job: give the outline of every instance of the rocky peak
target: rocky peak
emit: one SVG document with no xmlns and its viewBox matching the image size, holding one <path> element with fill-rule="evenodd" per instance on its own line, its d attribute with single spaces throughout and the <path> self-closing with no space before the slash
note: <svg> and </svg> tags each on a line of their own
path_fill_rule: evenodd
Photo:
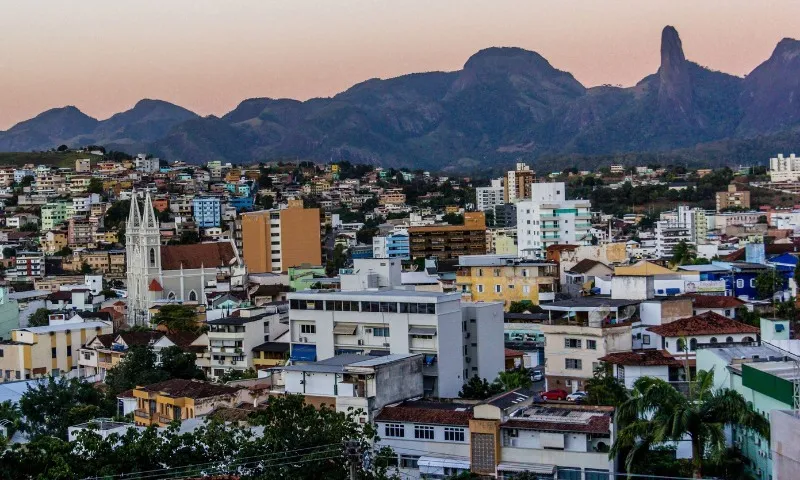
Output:
<svg viewBox="0 0 800 480">
<path fill-rule="evenodd" d="M 684 54 L 681 41 L 676 28 L 667 25 L 662 31 L 661 44 L 661 63 L 658 73 L 659 80 L 658 103 L 660 113 L 674 117 L 687 117 L 692 111 L 692 84 L 689 71 L 689 65 Z"/>
</svg>

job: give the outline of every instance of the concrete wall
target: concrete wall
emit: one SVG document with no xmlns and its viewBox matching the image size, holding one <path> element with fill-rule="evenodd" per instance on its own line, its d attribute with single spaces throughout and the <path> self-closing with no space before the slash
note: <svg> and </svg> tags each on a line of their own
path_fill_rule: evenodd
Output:
<svg viewBox="0 0 800 480">
<path fill-rule="evenodd" d="M 771 431 L 771 439 L 770 446 L 772 453 L 772 478 L 776 480 L 800 478 L 800 419 L 791 412 L 787 411 L 774 411 L 770 417 Z"/>
<path fill-rule="evenodd" d="M 412 398 L 423 396 L 423 381 L 422 370 L 423 356 L 417 356 L 409 359 L 377 367 L 375 382 L 375 396 L 372 408 L 380 409 L 389 404 Z"/>
<path fill-rule="evenodd" d="M 503 306 L 499 303 L 485 303 L 483 304 L 462 304 L 462 314 L 464 321 L 468 318 L 476 318 L 475 324 L 468 322 L 468 330 L 472 332 L 472 326 L 476 327 L 472 339 L 465 340 L 465 344 L 469 344 L 470 349 L 476 351 L 475 359 L 470 366 L 470 377 L 474 371 L 472 367 L 477 366 L 477 373 L 479 377 L 492 380 L 505 369 L 503 313 Z M 471 346 L 477 341 L 477 347 Z"/>
</svg>

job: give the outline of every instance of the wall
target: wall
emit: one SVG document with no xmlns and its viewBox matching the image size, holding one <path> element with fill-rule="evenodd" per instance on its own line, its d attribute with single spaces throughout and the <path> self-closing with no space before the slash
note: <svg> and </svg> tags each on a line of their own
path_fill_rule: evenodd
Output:
<svg viewBox="0 0 800 480">
<path fill-rule="evenodd" d="M 789 411 L 774 411 L 770 419 L 771 431 L 771 438 L 770 447 L 772 452 L 773 466 L 771 477 L 776 480 L 800 478 L 800 419 Z"/>
<path fill-rule="evenodd" d="M 307 208 L 293 207 L 281 211 L 280 215 L 281 231 L 281 269 L 286 272 L 289 267 L 305 264 L 321 265 L 320 212 L 318 208 Z"/>
<path fill-rule="evenodd" d="M 270 243 L 270 238 L 269 211 L 255 212 L 242 215 L 243 260 L 247 266 L 250 273 L 264 273 L 271 272 L 271 256 L 269 251 Z"/>
<path fill-rule="evenodd" d="M 379 366 L 376 373 L 374 382 L 375 388 L 375 395 L 373 408 L 379 409 L 388 404 L 411 398 L 423 396 L 422 356 L 417 356 L 409 359 Z"/>
<path fill-rule="evenodd" d="M 471 350 L 476 352 L 475 358 L 470 366 L 470 376 L 475 372 L 481 378 L 485 378 L 491 381 L 501 372 L 505 369 L 503 314 L 502 304 L 496 303 L 471 304 L 462 304 L 462 312 L 463 320 L 475 318 L 476 323 L 467 322 L 468 330 L 472 331 L 474 326 L 473 338 L 464 340 Z M 476 342 L 478 347 L 471 347 Z M 477 372 L 472 369 L 477 365 Z"/>
</svg>

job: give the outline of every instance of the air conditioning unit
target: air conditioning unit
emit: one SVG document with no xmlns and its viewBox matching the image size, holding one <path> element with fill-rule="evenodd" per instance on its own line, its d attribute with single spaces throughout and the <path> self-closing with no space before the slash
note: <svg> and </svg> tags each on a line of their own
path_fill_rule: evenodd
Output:
<svg viewBox="0 0 800 480">
<path fill-rule="evenodd" d="M 363 339 L 359 339 L 357 342 L 359 346 L 363 346 L 364 345 L 364 341 Z"/>
<path fill-rule="evenodd" d="M 372 334 L 373 333 L 373 329 L 371 328 L 365 328 L 365 333 L 370 334 Z"/>
<path fill-rule="evenodd" d="M 307 337 L 300 337 L 299 340 L 302 343 L 307 343 L 308 341 Z"/>
<path fill-rule="evenodd" d="M 383 347 L 388 347 L 391 345 L 388 343 L 383 343 Z"/>
</svg>

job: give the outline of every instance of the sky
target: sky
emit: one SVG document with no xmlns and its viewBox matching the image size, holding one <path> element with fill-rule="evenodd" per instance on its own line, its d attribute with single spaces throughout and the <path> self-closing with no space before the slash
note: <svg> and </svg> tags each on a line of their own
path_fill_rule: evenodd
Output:
<svg viewBox="0 0 800 480">
<path fill-rule="evenodd" d="M 166 99 L 203 115 L 222 115 L 247 98 L 262 97 L 307 99 L 334 95 L 363 80 L 432 70 L 457 71 L 474 52 L 492 46 L 515 46 L 539 52 L 557 68 L 571 72 L 583 85 L 617 84 L 629 86 L 658 69 L 660 30 L 668 24 L 678 28 L 687 58 L 707 67 L 742 76 L 768 58 L 780 38 L 800 36 L 800 3 L 796 0 L 397 0 L 139 0 L 133 1 L 83 0 L 74 3 L 57 0 L 0 0 L 0 131 L 52 107 L 74 105 L 99 120 L 129 108 L 142 98 Z"/>
</svg>

